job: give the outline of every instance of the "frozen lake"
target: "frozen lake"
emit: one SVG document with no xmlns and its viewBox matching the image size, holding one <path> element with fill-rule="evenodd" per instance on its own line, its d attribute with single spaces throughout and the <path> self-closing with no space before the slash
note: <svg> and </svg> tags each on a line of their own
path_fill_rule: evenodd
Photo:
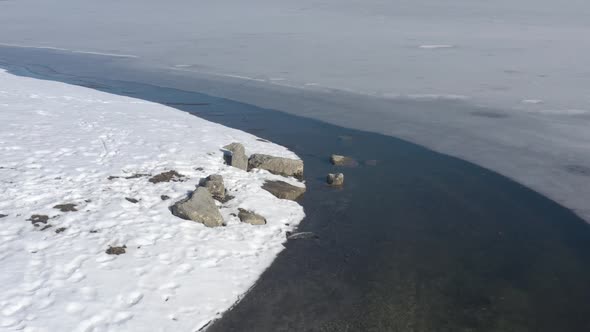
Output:
<svg viewBox="0 0 590 332">
<path fill-rule="evenodd" d="M 259 90 L 209 81 L 191 76 L 181 77 L 175 72 L 151 71 L 103 56 L 87 56 L 54 51 L 1 48 L 0 64 L 22 75 L 62 81 L 111 93 L 158 102 L 227 126 L 240 129 L 288 147 L 305 161 L 307 191 L 302 200 L 306 216 L 298 230 L 315 232 L 317 239 L 288 241 L 284 250 L 258 280 L 250 292 L 221 319 L 210 325 L 207 331 L 447 331 L 582 331 L 589 325 L 590 267 L 590 227 L 570 211 L 540 195 L 504 177 L 461 160 L 434 152 L 389 136 L 339 127 L 324 122 L 198 93 L 202 90 L 240 92 L 252 99 L 257 91 L 259 100 L 278 98 L 289 105 L 298 99 L 282 90 L 266 95 Z M 341 104 L 353 105 L 359 101 L 344 94 L 308 94 L 304 96 L 309 108 L 332 109 Z M 361 163 L 358 168 L 338 168 L 328 163 L 328 156 L 335 152 L 353 156 Z M 397 101 L 396 108 L 420 110 L 427 107 L 446 109 L 455 105 L 448 102 Z M 338 189 L 325 186 L 325 173 L 342 170 L 346 175 L 345 187 Z M 139 308 L 142 315 L 156 307 L 156 316 L 179 307 L 175 299 Z M 35 312 L 38 317 L 62 308 L 55 305 Z M 179 330 L 195 317 L 178 316 Z M 117 326 L 121 330 L 133 329 L 129 321 Z M 195 296 L 195 303 L 204 308 L 203 296 Z M 373 107 L 376 101 L 366 99 L 364 107 Z M 170 85 L 183 86 L 183 90 L 166 87 Z M 470 112 L 485 111 L 471 106 Z M 146 321 L 139 316 L 136 323 Z"/>
<path fill-rule="evenodd" d="M 104 54 L 105 59 L 174 72 L 178 75 L 207 75 L 208 81 L 224 81 L 223 89 L 212 89 L 210 83 L 204 92 L 325 121 L 338 125 L 400 137 L 436 150 L 474 162 L 510 177 L 573 209 L 586 220 L 590 220 L 590 99 L 590 72 L 586 55 L 590 49 L 589 2 L 581 0 L 569 0 L 566 5 L 550 0 L 499 0 L 492 3 L 464 0 L 431 1 L 425 0 L 361 1 L 287 0 L 160 1 L 21 0 L 0 1 L 0 44 L 48 48 L 90 55 Z M 320 102 L 326 91 L 335 102 Z M 411 100 L 425 101 L 420 107 L 413 107 Z"/>
</svg>

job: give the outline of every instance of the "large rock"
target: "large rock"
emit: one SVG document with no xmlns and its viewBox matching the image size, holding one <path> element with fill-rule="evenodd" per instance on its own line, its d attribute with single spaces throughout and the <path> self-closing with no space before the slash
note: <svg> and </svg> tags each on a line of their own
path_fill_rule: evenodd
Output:
<svg viewBox="0 0 590 332">
<path fill-rule="evenodd" d="M 358 162 L 354 159 L 350 157 L 340 155 L 333 154 L 330 158 L 330 162 L 334 165 L 339 166 L 354 167 L 358 166 Z"/>
<path fill-rule="evenodd" d="M 277 197 L 281 199 L 295 200 L 299 198 L 306 191 L 305 187 L 294 186 L 286 182 L 282 181 L 267 181 L 263 184 L 262 188 Z"/>
<path fill-rule="evenodd" d="M 223 225 L 223 219 L 208 189 L 204 187 L 198 187 L 189 198 L 184 199 L 175 203 L 170 209 L 173 215 L 185 219 L 201 223 L 208 227 L 215 227 Z"/>
<path fill-rule="evenodd" d="M 239 207 L 239 211 L 238 216 L 241 222 L 250 223 L 248 224 L 257 225 L 264 225 L 267 223 L 266 219 L 262 216 L 253 212 L 240 208 Z"/>
<path fill-rule="evenodd" d="M 293 176 L 299 178 L 303 178 L 303 173 L 304 165 L 302 160 L 291 159 L 261 154 L 254 154 L 249 158 L 248 165 L 249 169 L 257 168 L 266 170 L 274 174 L 286 176 Z"/>
<path fill-rule="evenodd" d="M 244 170 L 248 170 L 248 158 L 245 153 L 245 149 L 243 145 L 239 143 L 235 142 L 223 147 L 227 150 L 231 152 L 231 156 L 229 160 L 229 165 Z"/>
<path fill-rule="evenodd" d="M 210 175 L 201 182 L 201 186 L 202 186 L 208 189 L 213 198 L 224 201 L 225 197 L 225 189 L 222 176 L 217 174 L 212 174 L 214 175 Z"/>
<path fill-rule="evenodd" d="M 334 174 L 330 173 L 327 177 L 327 182 L 329 185 L 336 186 L 342 186 L 344 182 L 344 177 L 343 173 L 338 173 Z"/>
</svg>

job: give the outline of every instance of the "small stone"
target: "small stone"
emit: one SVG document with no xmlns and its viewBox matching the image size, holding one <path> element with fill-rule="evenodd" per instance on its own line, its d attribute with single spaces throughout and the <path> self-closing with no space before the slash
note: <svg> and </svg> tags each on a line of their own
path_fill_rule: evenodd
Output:
<svg viewBox="0 0 590 332">
<path fill-rule="evenodd" d="M 253 212 L 241 208 L 237 209 L 239 210 L 238 216 L 242 223 L 243 222 L 248 223 L 252 225 L 264 225 L 267 223 L 266 219 L 262 216 Z"/>
<path fill-rule="evenodd" d="M 43 231 L 49 228 L 54 227 L 50 224 L 45 225 L 43 228 L 42 228 L 39 230 Z"/>
<path fill-rule="evenodd" d="M 299 198 L 306 191 L 306 187 L 301 187 L 295 186 L 283 181 L 266 181 L 261 188 L 269 192 L 275 196 L 281 199 L 295 200 Z"/>
<path fill-rule="evenodd" d="M 212 174 L 214 175 L 210 175 L 202 181 L 201 186 L 207 188 L 211 194 L 214 199 L 220 200 L 224 200 L 225 196 L 225 189 L 222 176 L 217 174 Z"/>
<path fill-rule="evenodd" d="M 271 173 L 284 176 L 292 176 L 300 179 L 303 177 L 304 165 L 302 160 L 285 158 L 261 154 L 254 154 L 249 158 L 248 165 L 248 170 L 256 168 L 266 170 Z"/>
<path fill-rule="evenodd" d="M 68 228 L 62 227 L 57 229 L 56 228 L 55 233 L 60 233 L 66 230 Z"/>
<path fill-rule="evenodd" d="M 134 204 L 139 202 L 140 201 L 134 198 L 126 197 L 125 198 L 126 200 Z"/>
<path fill-rule="evenodd" d="M 201 223 L 208 227 L 215 227 L 223 225 L 223 219 L 208 189 L 203 187 L 198 187 L 192 194 L 191 196 L 175 203 L 170 209 L 173 215 L 185 219 Z"/>
<path fill-rule="evenodd" d="M 39 226 L 36 224 L 41 223 L 46 224 L 49 218 L 47 215 L 40 215 L 34 214 L 36 215 L 33 215 L 28 219 L 27 220 L 31 221 L 32 224 L 36 226 Z"/>
<path fill-rule="evenodd" d="M 248 158 L 245 153 L 245 147 L 240 143 L 235 142 L 230 144 L 223 147 L 225 149 L 231 152 L 231 155 L 228 161 L 228 164 L 234 167 L 244 170 L 248 170 Z"/>
<path fill-rule="evenodd" d="M 350 167 L 354 167 L 358 166 L 358 162 L 352 158 L 350 157 L 339 155 L 334 154 L 330 157 L 330 161 L 333 165 L 340 166 Z"/>
<path fill-rule="evenodd" d="M 126 245 L 122 245 L 124 246 L 114 246 L 116 247 L 108 246 L 110 247 L 106 250 L 106 254 L 113 255 L 118 255 L 126 253 Z"/>
<path fill-rule="evenodd" d="M 185 176 L 179 173 L 174 170 L 170 170 L 172 171 L 163 172 L 152 177 L 148 180 L 150 182 L 156 184 L 156 183 L 165 182 L 177 182 L 182 181 Z"/>
<path fill-rule="evenodd" d="M 167 195 L 162 195 L 160 196 L 161 200 L 164 200 L 162 201 L 167 200 L 171 198 Z"/>
<path fill-rule="evenodd" d="M 99 231 L 97 230 L 90 230 L 89 233 L 96 234 L 94 233 L 99 233 Z"/>
<path fill-rule="evenodd" d="M 78 211 L 76 208 L 76 204 L 69 203 L 67 204 L 59 204 L 54 206 L 53 208 L 58 209 L 62 212 L 73 212 Z"/>
<path fill-rule="evenodd" d="M 333 174 L 329 173 L 327 177 L 327 182 L 329 185 L 336 186 L 342 186 L 344 181 L 344 177 L 343 173 L 339 173 Z"/>
<path fill-rule="evenodd" d="M 0 214 L 0 218 L 3 218 L 9 216 L 5 214 Z"/>
</svg>

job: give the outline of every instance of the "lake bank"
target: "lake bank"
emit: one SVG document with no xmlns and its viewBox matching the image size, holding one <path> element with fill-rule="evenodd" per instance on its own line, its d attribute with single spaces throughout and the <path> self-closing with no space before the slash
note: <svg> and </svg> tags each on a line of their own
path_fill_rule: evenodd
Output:
<svg viewBox="0 0 590 332">
<path fill-rule="evenodd" d="M 37 59 L 24 61 L 37 75 L 166 104 L 216 122 L 246 131 L 288 147 L 305 161 L 308 191 L 302 202 L 307 215 L 300 229 L 317 233 L 320 239 L 291 242 L 245 298 L 210 329 L 223 331 L 332 330 L 448 330 L 583 330 L 588 327 L 590 289 L 586 282 L 590 277 L 590 231 L 587 224 L 563 207 L 516 183 L 480 167 L 391 137 L 350 129 L 190 91 L 162 87 L 179 83 L 196 91 L 212 89 L 188 78 L 180 82 L 172 76 L 108 70 L 110 59 L 87 63 L 72 57 L 39 55 Z M 342 170 L 347 177 L 343 190 L 325 187 L 324 175 L 336 169 L 327 162 L 331 153 L 350 155 L 361 161 L 377 159 L 377 164 Z M 300 102 L 305 103 L 309 95 L 303 94 Z M 330 107 L 344 102 L 341 98 Z"/>
</svg>

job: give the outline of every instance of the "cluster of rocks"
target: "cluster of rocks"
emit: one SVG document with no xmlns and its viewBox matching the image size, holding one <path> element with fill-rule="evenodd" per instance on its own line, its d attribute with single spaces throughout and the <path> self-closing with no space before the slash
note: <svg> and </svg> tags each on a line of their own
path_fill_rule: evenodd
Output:
<svg viewBox="0 0 590 332">
<path fill-rule="evenodd" d="M 354 159 L 350 157 L 339 155 L 334 154 L 330 156 L 330 161 L 334 166 L 349 167 L 358 167 L 358 162 Z M 327 175 L 326 182 L 331 186 L 342 186 L 344 183 L 344 173 L 330 173 Z"/>
<path fill-rule="evenodd" d="M 224 203 L 234 198 L 227 194 L 221 175 L 213 174 L 202 180 L 199 185 L 188 197 L 177 202 L 170 207 L 172 214 L 181 218 L 201 223 L 209 227 L 224 226 L 224 220 L 214 200 Z M 227 163 L 232 166 L 245 171 L 250 171 L 254 169 L 263 169 L 273 174 L 303 178 L 303 162 L 299 160 L 272 156 L 263 154 L 252 154 L 248 159 L 243 145 L 239 143 L 233 143 L 224 147 L 227 152 L 224 157 Z M 292 185 L 284 181 L 265 181 L 262 188 L 277 197 L 283 199 L 296 200 L 305 192 L 305 188 Z M 251 211 L 239 208 L 238 218 L 243 222 L 255 225 L 266 225 L 266 219 L 262 216 Z"/>
</svg>

